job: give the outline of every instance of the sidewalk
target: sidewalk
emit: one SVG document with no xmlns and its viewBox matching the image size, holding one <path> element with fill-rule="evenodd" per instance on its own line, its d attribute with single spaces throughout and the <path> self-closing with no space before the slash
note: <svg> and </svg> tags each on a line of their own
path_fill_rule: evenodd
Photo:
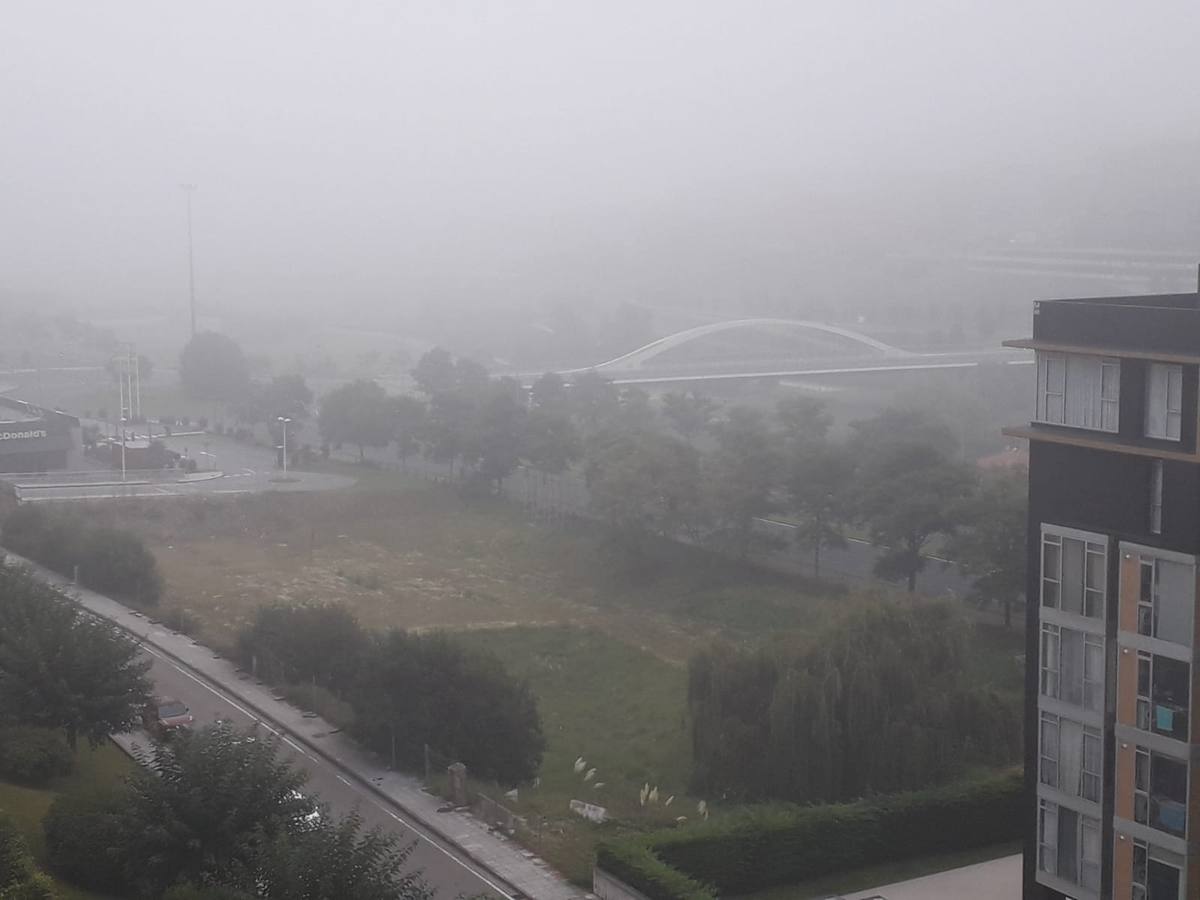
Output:
<svg viewBox="0 0 1200 900">
<path fill-rule="evenodd" d="M 37 576 L 76 598 L 84 608 L 109 620 L 218 687 L 288 737 L 341 770 L 362 789 L 391 804 L 516 891 L 534 900 L 580 900 L 586 893 L 572 885 L 516 843 L 489 831 L 486 825 L 466 813 L 437 811 L 446 802 L 425 792 L 419 779 L 392 770 L 320 717 L 307 714 L 277 698 L 269 686 L 257 684 L 248 675 L 186 635 L 176 633 L 105 596 L 75 585 L 68 579 L 8 551 L 3 551 L 11 561 L 26 565 Z"/>
</svg>

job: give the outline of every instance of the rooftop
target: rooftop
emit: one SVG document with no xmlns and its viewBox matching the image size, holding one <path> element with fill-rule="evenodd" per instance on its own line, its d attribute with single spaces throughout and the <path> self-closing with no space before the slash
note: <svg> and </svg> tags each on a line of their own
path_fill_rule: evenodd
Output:
<svg viewBox="0 0 1200 900">
<path fill-rule="evenodd" d="M 25 401 L 16 400 L 8 397 L 0 396 L 0 424 L 19 424 L 29 422 L 34 422 L 51 418 L 64 417 L 72 418 L 68 414 L 55 410 L 46 409 Z"/>
</svg>

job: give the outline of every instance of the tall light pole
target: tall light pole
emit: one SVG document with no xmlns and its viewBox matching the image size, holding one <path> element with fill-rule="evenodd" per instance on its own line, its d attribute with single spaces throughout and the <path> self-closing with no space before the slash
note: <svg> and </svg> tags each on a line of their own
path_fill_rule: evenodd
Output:
<svg viewBox="0 0 1200 900">
<path fill-rule="evenodd" d="M 126 427 L 127 417 L 123 415 L 121 417 L 121 458 L 122 480 L 123 484 L 126 480 Z"/>
<path fill-rule="evenodd" d="M 292 422 L 292 418 L 281 417 L 276 417 L 282 428 L 282 441 L 283 463 L 283 475 L 286 479 L 287 473 L 288 462 L 287 447 L 287 435 L 288 425 Z"/>
<path fill-rule="evenodd" d="M 196 334 L 196 319 L 193 248 L 192 211 L 192 195 L 196 189 L 196 184 L 183 184 L 179 186 L 184 190 L 186 196 L 187 216 L 188 251 L 189 275 L 190 319 L 190 335 L 194 338 Z"/>
</svg>

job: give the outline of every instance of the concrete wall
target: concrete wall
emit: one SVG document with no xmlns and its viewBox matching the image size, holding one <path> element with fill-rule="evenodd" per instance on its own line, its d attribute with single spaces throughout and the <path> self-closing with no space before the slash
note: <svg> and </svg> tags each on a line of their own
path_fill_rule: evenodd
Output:
<svg viewBox="0 0 1200 900">
<path fill-rule="evenodd" d="M 597 867 L 593 867 L 593 885 L 592 892 L 601 900 L 650 900 L 646 896 L 614 876 Z"/>
</svg>

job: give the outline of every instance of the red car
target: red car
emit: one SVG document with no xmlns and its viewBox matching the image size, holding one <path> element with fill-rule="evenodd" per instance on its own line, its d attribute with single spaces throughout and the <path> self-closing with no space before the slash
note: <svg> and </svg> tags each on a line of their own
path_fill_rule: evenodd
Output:
<svg viewBox="0 0 1200 900">
<path fill-rule="evenodd" d="M 144 723 L 147 731 L 159 737 L 165 737 L 178 730 L 190 728 L 194 722 L 194 718 L 185 704 L 172 698 L 163 697 L 154 699 L 147 707 L 144 714 Z"/>
</svg>

